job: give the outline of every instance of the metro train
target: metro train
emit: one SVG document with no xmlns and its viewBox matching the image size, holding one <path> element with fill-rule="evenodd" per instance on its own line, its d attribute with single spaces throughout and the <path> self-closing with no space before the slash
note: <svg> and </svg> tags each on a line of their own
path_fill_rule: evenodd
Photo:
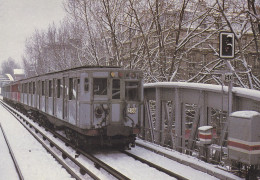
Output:
<svg viewBox="0 0 260 180">
<path fill-rule="evenodd" d="M 40 124 L 50 127 L 56 130 L 64 131 L 67 138 L 75 144 L 79 146 L 83 145 L 88 147 L 95 146 L 129 147 L 135 145 L 136 135 L 140 132 L 143 104 L 143 82 L 142 72 L 137 70 L 125 70 L 119 67 L 103 67 L 84 66 L 50 73 L 13 82 L 3 87 L 3 100 L 37 118 Z"/>
</svg>

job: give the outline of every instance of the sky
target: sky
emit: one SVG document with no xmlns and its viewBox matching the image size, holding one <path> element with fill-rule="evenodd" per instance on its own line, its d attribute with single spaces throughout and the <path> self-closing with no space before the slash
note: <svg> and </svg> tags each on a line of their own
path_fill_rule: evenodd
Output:
<svg viewBox="0 0 260 180">
<path fill-rule="evenodd" d="M 44 30 L 48 28 L 49 24 L 55 23 L 58 24 L 65 16 L 65 12 L 63 8 L 62 0 L 0 0 L 0 64 L 5 60 L 11 57 L 21 64 L 22 60 L 21 56 L 22 56 L 24 52 L 25 42 L 26 38 L 30 37 L 34 33 L 35 29 Z"/>
</svg>

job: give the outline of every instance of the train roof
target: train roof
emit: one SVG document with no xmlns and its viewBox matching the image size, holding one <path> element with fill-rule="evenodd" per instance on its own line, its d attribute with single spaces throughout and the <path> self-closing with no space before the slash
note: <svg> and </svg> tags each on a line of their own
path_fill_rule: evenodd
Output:
<svg viewBox="0 0 260 180">
<path fill-rule="evenodd" d="M 53 74 L 59 73 L 66 72 L 74 70 L 90 69 L 120 69 L 123 67 L 117 66 L 81 66 L 77 67 L 68 69 L 61 70 L 59 71 L 55 71 L 39 75 L 27 78 L 12 82 L 12 83 L 8 83 L 11 84 L 13 83 L 16 82 L 27 80 L 34 78 L 43 76 Z"/>
</svg>

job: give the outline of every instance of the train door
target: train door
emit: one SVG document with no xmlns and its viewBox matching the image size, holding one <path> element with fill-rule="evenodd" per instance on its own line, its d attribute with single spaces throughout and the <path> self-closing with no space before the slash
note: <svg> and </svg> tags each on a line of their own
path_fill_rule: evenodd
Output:
<svg viewBox="0 0 260 180">
<path fill-rule="evenodd" d="M 48 89 L 47 87 L 48 91 L 47 89 L 48 92 L 47 99 L 46 105 L 47 103 L 47 112 L 49 115 L 53 115 L 53 81 L 54 80 L 50 79 L 47 84 L 48 84 Z"/>
<path fill-rule="evenodd" d="M 41 81 L 41 94 L 40 99 L 41 97 L 40 102 L 40 107 L 41 111 L 45 112 L 45 81 L 43 81 L 45 80 Z"/>
<path fill-rule="evenodd" d="M 52 99 L 53 97 L 52 106 L 52 113 L 55 117 L 56 115 L 56 102 L 57 98 L 56 100 L 57 88 L 57 79 L 53 79 L 53 95 Z"/>
<path fill-rule="evenodd" d="M 41 82 L 40 79 L 37 83 L 37 107 L 40 111 L 40 107 L 41 101 L 40 102 L 41 99 Z"/>
<path fill-rule="evenodd" d="M 63 77 L 62 81 L 63 87 L 63 109 L 62 107 L 63 111 L 63 119 L 66 120 L 68 119 L 67 114 L 68 116 L 68 105 L 67 107 L 68 101 L 68 92 L 67 94 L 68 90 L 67 83 L 68 77 Z"/>
<path fill-rule="evenodd" d="M 78 102 L 79 106 L 78 107 L 78 111 L 77 120 L 79 120 L 79 122 L 78 126 L 83 127 L 90 127 L 91 123 L 91 106 L 92 108 L 91 101 L 91 93 L 90 82 L 92 81 L 90 77 L 89 79 L 89 74 L 87 73 L 83 73 L 81 74 L 80 85 L 80 91 L 77 93 L 79 94 L 78 98 Z"/>
<path fill-rule="evenodd" d="M 45 80 L 45 110 L 43 111 L 48 112 L 48 80 Z"/>
<path fill-rule="evenodd" d="M 55 114 L 59 119 L 63 119 L 63 96 L 64 96 L 63 94 L 64 84 L 62 84 L 62 79 L 56 79 L 56 91 L 55 104 L 54 102 L 55 108 Z"/>
<path fill-rule="evenodd" d="M 68 95 L 68 112 L 69 118 L 68 116 L 69 122 L 70 123 L 76 125 L 77 115 L 77 102 L 78 88 L 78 84 L 81 82 L 75 77 L 71 77 L 69 78 Z"/>
<path fill-rule="evenodd" d="M 33 91 L 33 107 L 35 107 L 36 109 L 37 105 L 37 101 L 36 88 L 36 81 L 33 81 L 33 85 L 32 89 L 33 87 L 32 93 Z"/>
</svg>

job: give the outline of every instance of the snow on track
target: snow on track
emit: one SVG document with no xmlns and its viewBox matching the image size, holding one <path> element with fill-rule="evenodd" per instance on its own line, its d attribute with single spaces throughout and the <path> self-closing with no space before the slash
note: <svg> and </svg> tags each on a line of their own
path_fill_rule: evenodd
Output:
<svg viewBox="0 0 260 180">
<path fill-rule="evenodd" d="M 14 163 L 9 152 L 9 150 L 5 140 L 2 132 L 0 132 L 0 179 L 8 179 L 12 180 L 19 179 L 19 177 L 16 171 Z"/>
<path fill-rule="evenodd" d="M 168 158 L 155 153 L 140 147 L 136 146 L 136 147 L 131 149 L 129 152 L 137 156 L 141 157 L 146 160 L 152 162 L 157 165 L 158 165 L 175 173 L 179 174 L 179 175 L 191 180 L 215 180 L 219 179 L 215 177 L 202 172 L 194 169 L 190 167 L 179 163 Z"/>
<path fill-rule="evenodd" d="M 5 130 L 5 133 L 13 150 L 13 152 L 19 165 L 25 180 L 45 179 L 53 180 L 56 179 L 61 179 L 65 180 L 72 179 L 70 175 L 62 167 L 38 142 L 6 109 L 0 105 L 0 122 Z M 11 157 L 3 157 L 0 162 L 0 172 L 5 169 L 1 167 L 6 165 L 6 168 L 12 169 L 12 166 L 4 163 Z M 0 175 L 0 179 L 6 179 L 2 176 L 2 172 Z M 11 171 L 9 175 L 13 174 Z M 7 179 L 11 179 L 10 177 Z"/>
<path fill-rule="evenodd" d="M 104 162 L 108 164 L 122 173 L 131 179 L 136 180 L 148 180 L 155 179 L 171 180 L 176 179 L 147 165 L 141 162 L 134 159 L 123 153 L 116 151 L 112 152 L 112 151 L 108 152 L 103 152 L 94 154 L 94 156 L 98 158 Z"/>
</svg>

